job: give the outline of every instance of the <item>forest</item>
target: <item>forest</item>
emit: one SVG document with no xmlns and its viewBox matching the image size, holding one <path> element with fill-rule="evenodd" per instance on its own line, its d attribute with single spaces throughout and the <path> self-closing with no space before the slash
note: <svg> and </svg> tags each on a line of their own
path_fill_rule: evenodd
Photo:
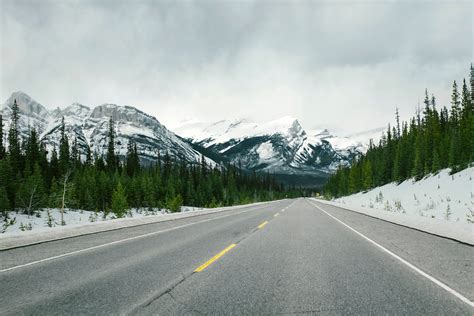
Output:
<svg viewBox="0 0 474 316">
<path fill-rule="evenodd" d="M 330 177 L 324 188 L 324 194 L 327 198 L 340 197 L 371 189 L 392 182 L 400 182 L 412 178 L 419 180 L 429 174 L 433 174 L 442 169 L 449 168 L 453 174 L 472 165 L 474 158 L 474 115 L 473 111 L 474 89 L 474 70 L 471 63 L 470 74 L 470 90 L 464 78 L 460 89 L 457 82 L 453 81 L 451 96 L 451 106 L 449 110 L 446 106 L 438 109 L 435 96 L 429 94 L 426 89 L 422 108 L 419 106 L 414 117 L 407 121 L 400 122 L 398 108 L 396 111 L 395 126 L 388 125 L 388 129 L 383 134 L 378 144 L 370 143 L 367 152 L 355 159 L 349 167 L 341 166 L 334 175 Z"/>
<path fill-rule="evenodd" d="M 20 139 L 19 108 L 15 100 L 12 111 L 10 128 L 7 132 L 7 144 L 0 136 L 0 210 L 4 219 L 8 219 L 9 212 L 23 212 L 30 215 L 43 208 L 79 209 L 107 213 L 113 212 L 117 217 L 124 217 L 129 208 L 154 208 L 167 209 L 172 212 L 180 211 L 180 206 L 214 207 L 235 205 L 298 196 L 299 190 L 285 188 L 269 174 L 258 174 L 244 171 L 230 164 L 224 165 L 212 165 L 202 157 L 200 163 L 192 163 L 169 155 L 157 156 L 154 164 L 145 167 L 141 165 L 136 145 L 130 140 L 126 157 L 120 157 L 116 154 L 115 143 L 114 121 L 110 118 L 109 127 L 107 152 L 103 155 L 92 153 L 88 147 L 85 153 L 80 151 L 75 140 L 70 141 L 63 118 L 60 128 L 61 136 L 58 148 L 54 147 L 49 154 L 37 131 L 32 127 L 27 138 Z M 3 119 L 0 114 L 0 135 L 4 135 L 3 126 Z"/>
</svg>

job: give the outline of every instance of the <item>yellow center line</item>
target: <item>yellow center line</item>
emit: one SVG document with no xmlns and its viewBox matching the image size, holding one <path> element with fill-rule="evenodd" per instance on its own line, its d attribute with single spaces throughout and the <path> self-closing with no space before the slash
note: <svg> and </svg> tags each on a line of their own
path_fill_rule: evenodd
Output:
<svg viewBox="0 0 474 316">
<path fill-rule="evenodd" d="M 221 257 L 227 252 L 229 251 L 236 246 L 236 244 L 232 244 L 226 248 L 213 257 L 209 260 L 197 268 L 194 272 L 200 272 L 207 268 L 210 265 Z"/>
<path fill-rule="evenodd" d="M 268 221 L 265 221 L 258 226 L 259 229 L 263 228 L 267 223 L 268 225 Z"/>
<path fill-rule="evenodd" d="M 279 213 L 274 214 L 274 218 L 275 217 L 279 216 Z"/>
</svg>

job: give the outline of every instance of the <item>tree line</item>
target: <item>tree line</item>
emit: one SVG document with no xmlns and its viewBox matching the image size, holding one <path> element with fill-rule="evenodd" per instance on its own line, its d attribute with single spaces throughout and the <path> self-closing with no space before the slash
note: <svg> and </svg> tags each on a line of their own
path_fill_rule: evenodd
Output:
<svg viewBox="0 0 474 316">
<path fill-rule="evenodd" d="M 450 110 L 445 106 L 438 110 L 435 97 L 426 90 L 422 109 L 418 108 L 416 115 L 408 121 L 401 122 L 397 108 L 395 126 L 388 125 L 388 129 L 383 134 L 377 146 L 371 140 L 367 152 L 355 159 L 349 167 L 340 167 L 335 174 L 330 177 L 324 188 L 325 195 L 330 198 L 343 196 L 363 191 L 392 182 L 400 182 L 410 178 L 421 179 L 426 175 L 435 173 L 441 169 L 448 168 L 454 173 L 472 165 L 474 158 L 474 70 L 471 63 L 470 76 L 470 90 L 464 78 L 460 90 L 456 81 L 453 81 Z"/>
<path fill-rule="evenodd" d="M 156 161 L 147 167 L 141 166 L 137 145 L 130 139 L 126 156 L 118 157 L 115 147 L 115 123 L 111 117 L 109 123 L 107 152 L 103 155 L 92 153 L 89 147 L 84 151 L 79 150 L 77 140 L 70 141 L 65 126 L 64 117 L 60 126 L 60 139 L 58 148 L 54 147 L 49 154 L 36 129 L 32 127 L 26 139 L 20 139 L 19 108 L 15 99 L 12 109 L 10 128 L 7 132 L 7 143 L 4 142 L 3 119 L 0 114 L 0 210 L 6 221 L 10 211 L 21 211 L 31 215 L 41 208 L 73 208 L 107 213 L 112 212 L 118 217 L 124 216 L 129 208 L 165 208 L 173 212 L 178 211 L 182 205 L 202 207 L 227 206 L 296 196 L 300 194 L 296 189 L 286 189 L 269 174 L 248 173 L 230 164 L 213 166 L 202 157 L 200 163 L 191 163 L 182 158 L 173 158 L 168 154 L 156 157 Z"/>
</svg>

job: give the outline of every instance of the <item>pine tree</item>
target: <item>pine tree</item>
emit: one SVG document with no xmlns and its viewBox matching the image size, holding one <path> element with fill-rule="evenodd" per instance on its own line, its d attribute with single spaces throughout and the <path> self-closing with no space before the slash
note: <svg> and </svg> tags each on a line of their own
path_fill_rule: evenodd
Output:
<svg viewBox="0 0 474 316">
<path fill-rule="evenodd" d="M 7 192 L 4 186 L 0 186 L 0 212 L 5 221 L 9 217 L 10 203 L 8 199 Z"/>
<path fill-rule="evenodd" d="M 4 188 L 6 192 L 6 197 L 9 202 L 9 210 L 15 210 L 15 202 L 17 191 L 17 183 L 16 178 L 12 171 L 11 164 L 9 159 L 0 160 L 0 187 Z"/>
<path fill-rule="evenodd" d="M 412 176 L 415 177 L 416 180 L 420 180 L 423 176 L 424 166 L 422 155 L 421 136 L 421 134 L 419 134 L 416 141 L 415 148 L 415 157 L 414 164 L 412 172 Z"/>
<path fill-rule="evenodd" d="M 19 134 L 19 124 L 18 126 L 19 118 L 19 108 L 15 98 L 12 108 L 11 121 L 10 128 L 8 133 L 9 153 L 10 161 L 14 174 L 18 174 L 21 170 L 21 160 L 22 162 Z"/>
<path fill-rule="evenodd" d="M 459 120 L 460 114 L 460 97 L 456 81 L 454 81 L 453 84 L 453 89 L 451 97 L 451 118 L 454 124 Z"/>
<path fill-rule="evenodd" d="M 115 125 L 114 121 L 112 117 L 111 116 L 109 122 L 108 141 L 109 139 L 108 144 L 106 158 L 107 169 L 112 173 L 116 170 L 117 166 L 117 159 L 115 151 Z"/>
<path fill-rule="evenodd" d="M 111 209 L 118 218 L 125 216 L 126 212 L 129 208 L 125 191 L 121 183 L 122 182 L 118 182 L 117 186 L 112 194 Z"/>
<path fill-rule="evenodd" d="M 25 173 L 25 178 L 21 184 L 18 196 L 18 204 L 25 212 L 25 213 L 31 216 L 35 211 L 39 209 L 45 201 L 44 188 L 44 181 L 41 174 L 38 164 L 35 164 L 33 171 L 28 167 Z"/>
<path fill-rule="evenodd" d="M 474 68 L 472 63 L 471 62 L 470 75 L 470 82 L 471 90 L 470 88 L 471 96 L 471 109 L 474 109 Z"/>
<path fill-rule="evenodd" d="M 61 174 L 66 174 L 67 171 L 70 167 L 70 157 L 69 142 L 65 129 L 65 124 L 64 117 L 62 117 L 62 119 L 60 129 L 60 134 L 59 155 L 59 167 Z"/>
<path fill-rule="evenodd" d="M 396 139 L 399 139 L 401 135 L 400 119 L 399 110 L 397 106 L 396 111 L 396 134 L 394 134 Z"/>
<path fill-rule="evenodd" d="M 31 169 L 29 170 L 34 170 L 36 164 L 38 164 L 40 160 L 40 144 L 36 130 L 34 128 L 30 130 L 30 132 L 29 136 L 26 142 L 26 167 Z"/>
<path fill-rule="evenodd" d="M 363 167 L 364 188 L 366 190 L 368 190 L 372 188 L 373 186 L 373 177 L 371 164 L 369 161 L 365 161 Z"/>
<path fill-rule="evenodd" d="M 441 169 L 441 167 L 439 155 L 437 150 L 435 150 L 433 156 L 433 162 L 431 172 L 434 173 Z"/>
<path fill-rule="evenodd" d="M 134 177 L 132 176 L 139 171 L 140 167 L 140 162 L 136 143 L 131 139 L 130 138 L 127 148 L 126 165 L 127 173 L 130 177 Z"/>
<path fill-rule="evenodd" d="M 0 160 L 4 158 L 5 156 L 5 149 L 3 139 L 3 117 L 1 113 L 0 115 Z"/>
<path fill-rule="evenodd" d="M 75 169 L 76 167 L 80 167 L 81 163 L 81 160 L 78 146 L 77 137 L 75 137 L 73 143 L 73 145 L 71 153 L 71 161 L 74 168 Z"/>
<path fill-rule="evenodd" d="M 93 161 L 92 159 L 92 155 L 91 151 L 90 146 L 87 145 L 86 150 L 86 154 L 85 165 L 87 166 L 91 166 Z"/>
</svg>

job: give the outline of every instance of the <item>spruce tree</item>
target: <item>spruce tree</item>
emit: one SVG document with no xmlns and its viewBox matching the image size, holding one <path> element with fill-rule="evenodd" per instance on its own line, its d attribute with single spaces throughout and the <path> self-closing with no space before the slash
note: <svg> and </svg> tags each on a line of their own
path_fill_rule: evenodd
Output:
<svg viewBox="0 0 474 316">
<path fill-rule="evenodd" d="M 4 220 L 7 220 L 9 216 L 10 204 L 9 200 L 8 199 L 7 192 L 4 186 L 0 186 L 0 213 Z"/>
<path fill-rule="evenodd" d="M 363 166 L 363 173 L 364 185 L 364 189 L 367 190 L 371 189 L 373 186 L 373 177 L 371 164 L 369 161 L 365 161 Z"/>
<path fill-rule="evenodd" d="M 111 209 L 118 218 L 125 216 L 126 212 L 129 208 L 125 191 L 120 181 L 118 183 L 112 195 L 111 208 Z"/>
<path fill-rule="evenodd" d="M 3 117 L 1 113 L 0 115 L 0 160 L 4 158 L 5 154 L 5 149 L 3 139 L 4 138 L 3 131 Z"/>
<path fill-rule="evenodd" d="M 33 127 L 30 131 L 30 132 L 29 136 L 27 140 L 26 153 L 26 162 L 27 168 L 30 168 L 30 170 L 34 170 L 35 165 L 39 163 L 40 159 L 40 143 L 38 137 L 37 131 Z"/>
<path fill-rule="evenodd" d="M 108 141 L 108 145 L 107 149 L 106 160 L 107 168 L 109 172 L 113 172 L 116 170 L 117 166 L 117 159 L 115 151 L 115 125 L 114 121 L 112 117 L 111 116 L 109 120 Z"/>
<path fill-rule="evenodd" d="M 37 210 L 42 206 L 45 201 L 44 182 L 43 178 L 40 171 L 38 164 L 35 164 L 34 168 L 32 171 L 29 166 L 25 172 L 25 178 L 22 182 L 20 186 L 19 194 L 17 195 L 18 201 L 17 205 L 21 207 L 25 212 L 27 214 L 31 216 Z"/>
<path fill-rule="evenodd" d="M 56 148 L 56 146 L 53 146 L 53 150 L 51 155 L 49 167 L 49 174 L 51 179 L 56 178 L 54 179 L 58 179 L 60 176 L 60 169 L 58 156 Z"/>
<path fill-rule="evenodd" d="M 460 115 L 460 97 L 456 81 L 454 79 L 451 97 L 451 118 L 453 123 L 456 124 L 456 123 L 459 119 Z"/>
<path fill-rule="evenodd" d="M 472 63 L 471 62 L 470 73 L 470 82 L 471 90 L 470 88 L 471 96 L 471 109 L 474 109 L 474 68 Z"/>
<path fill-rule="evenodd" d="M 70 155 L 69 142 L 67 134 L 66 134 L 64 117 L 62 117 L 60 128 L 60 134 L 59 155 L 59 167 L 61 174 L 65 175 L 67 171 L 70 167 Z"/>
<path fill-rule="evenodd" d="M 435 150 L 434 153 L 433 158 L 433 162 L 431 172 L 434 173 L 441 169 L 440 158 L 437 150 Z"/>
<path fill-rule="evenodd" d="M 22 159 L 21 154 L 21 149 L 19 135 L 19 107 L 15 98 L 12 108 L 11 121 L 10 128 L 8 134 L 9 151 L 10 162 L 14 173 L 17 174 L 21 171 L 21 163 Z"/>
</svg>

